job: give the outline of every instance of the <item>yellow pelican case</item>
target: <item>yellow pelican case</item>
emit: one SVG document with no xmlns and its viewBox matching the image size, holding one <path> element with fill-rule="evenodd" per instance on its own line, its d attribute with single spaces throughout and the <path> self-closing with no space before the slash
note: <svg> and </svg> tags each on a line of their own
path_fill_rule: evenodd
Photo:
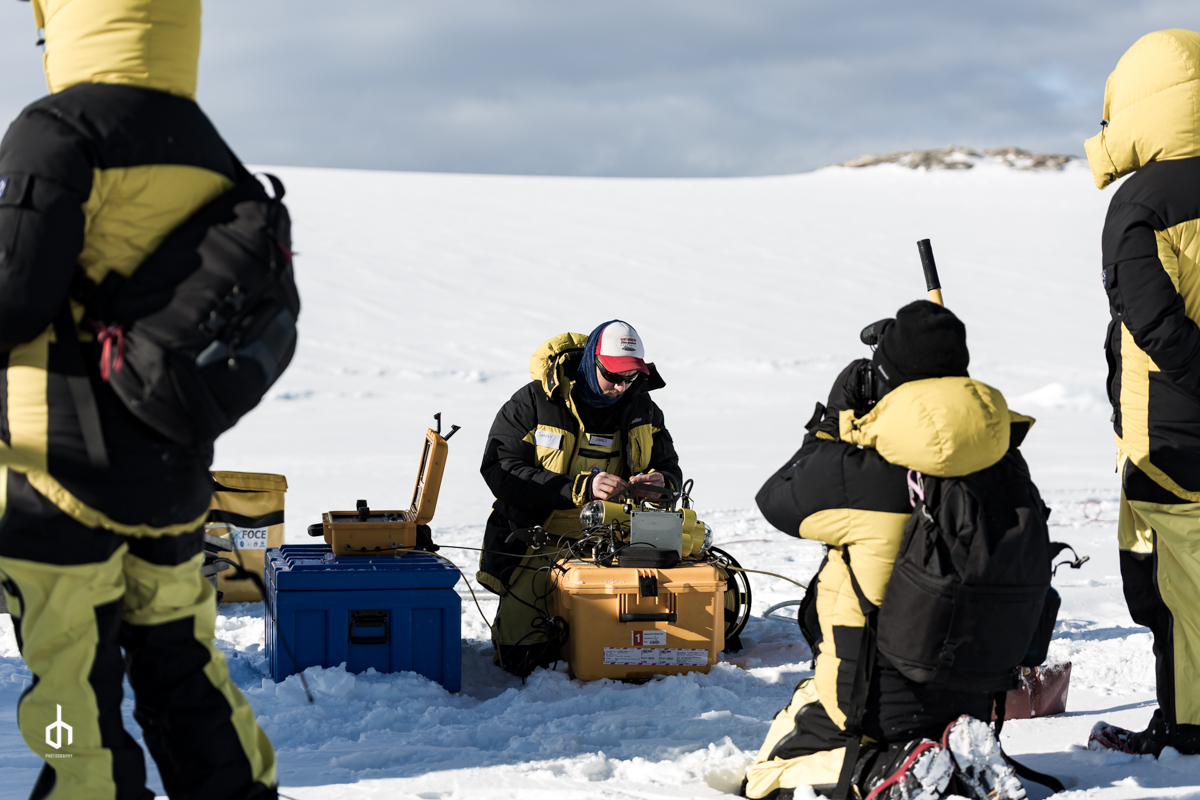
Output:
<svg viewBox="0 0 1200 800">
<path fill-rule="evenodd" d="M 614 679 L 644 679 L 654 675 L 709 671 L 724 645 L 724 594 L 727 584 L 715 568 L 707 564 L 685 564 L 667 569 L 603 567 L 580 561 L 565 562 L 566 574 L 559 574 L 554 596 L 555 607 L 568 623 L 568 639 L 562 650 L 572 675 L 579 680 Z"/>
</svg>

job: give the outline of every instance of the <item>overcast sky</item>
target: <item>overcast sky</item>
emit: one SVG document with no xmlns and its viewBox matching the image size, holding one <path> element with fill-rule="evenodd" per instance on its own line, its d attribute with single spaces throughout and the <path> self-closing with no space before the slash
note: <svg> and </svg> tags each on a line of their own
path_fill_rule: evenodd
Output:
<svg viewBox="0 0 1200 800">
<path fill-rule="evenodd" d="M 866 154 L 961 144 L 978 148 L 1017 146 L 1039 152 L 1083 154 L 1082 140 L 1098 131 L 1104 82 L 1123 51 L 1145 32 L 1170 27 L 1200 28 L 1200 3 L 1195 0 L 1011 0 L 987 3 L 874 0 L 344 0 L 207 0 L 198 99 L 242 158 L 253 163 L 400 170 L 611 176 L 719 176 L 794 173 Z M 0 118 L 8 120 L 46 91 L 29 4 L 0 0 Z"/>
</svg>

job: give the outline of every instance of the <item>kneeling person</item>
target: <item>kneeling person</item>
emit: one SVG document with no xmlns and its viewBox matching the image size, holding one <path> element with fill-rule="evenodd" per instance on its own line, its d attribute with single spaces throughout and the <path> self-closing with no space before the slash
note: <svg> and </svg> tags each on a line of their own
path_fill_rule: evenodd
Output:
<svg viewBox="0 0 1200 800">
<path fill-rule="evenodd" d="M 629 324 L 616 320 L 598 326 L 591 334 L 565 333 L 545 341 L 530 359 L 531 382 L 518 391 L 498 412 L 489 435 L 480 471 L 496 499 L 486 527 L 477 580 L 502 598 L 493 627 L 496 663 L 508 671 L 523 676 L 556 660 L 564 636 L 554 623 L 553 584 L 548 575 L 560 549 L 551 545 L 536 551 L 510 536 L 514 531 L 540 524 L 553 539 L 580 531 L 579 510 L 588 502 L 624 494 L 631 485 L 674 491 L 682 484 L 677 455 L 660 410 L 647 393 L 665 385 L 653 364 L 646 364 L 641 338 Z"/>
<path fill-rule="evenodd" d="M 942 797 L 957 767 L 957 792 L 975 798 L 1024 798 L 1024 789 L 1002 758 L 988 725 L 994 704 L 991 691 L 959 691 L 911 680 L 875 648 L 874 628 L 866 627 L 882 604 L 910 516 L 927 479 L 969 476 L 989 468 L 987 486 L 1002 485 L 1025 516 L 1044 520 L 1046 512 L 1017 448 L 1034 420 L 1009 411 L 1000 392 L 969 377 L 965 328 L 952 312 L 925 300 L 902 308 L 895 319 L 874 324 L 877 345 L 872 361 L 854 361 L 837 379 L 822 421 L 812 421 L 802 447 L 761 489 L 756 500 L 768 522 L 788 534 L 825 543 L 828 552 L 800 610 L 801 627 L 814 655 L 814 676 L 799 683 L 790 704 L 776 716 L 755 762 L 749 767 L 742 793 L 749 798 L 790 798 L 796 786 L 809 785 L 828 796 L 838 784 L 878 798 Z M 1044 579 L 1046 592 L 1050 578 L 1048 556 Z M 1002 677 L 1012 664 L 997 667 Z M 843 776 L 845 759 L 854 761 Z"/>
</svg>

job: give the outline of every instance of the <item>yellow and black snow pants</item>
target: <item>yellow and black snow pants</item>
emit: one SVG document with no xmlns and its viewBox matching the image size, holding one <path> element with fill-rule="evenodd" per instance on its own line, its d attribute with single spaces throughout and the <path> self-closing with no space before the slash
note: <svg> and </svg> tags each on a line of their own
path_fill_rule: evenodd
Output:
<svg viewBox="0 0 1200 800">
<path fill-rule="evenodd" d="M 0 467 L 0 572 L 20 651 L 34 678 L 18 705 L 18 726 L 27 745 L 46 761 L 31 797 L 58 800 L 150 798 L 142 749 L 122 726 L 122 679 L 127 674 L 135 696 L 134 714 L 170 798 L 249 799 L 275 798 L 275 756 L 269 740 L 256 723 L 254 712 L 230 679 L 224 657 L 213 645 L 216 614 L 215 587 L 201 576 L 203 531 L 151 538 L 131 538 L 79 524 L 37 493 L 20 473 Z"/>
<path fill-rule="evenodd" d="M 1133 621 L 1152 630 L 1156 663 L 1156 688 L 1160 709 L 1168 731 L 1184 726 L 1179 732 L 1195 740 L 1200 734 L 1200 711 L 1200 504 L 1179 498 L 1152 480 L 1123 455 L 1120 464 L 1122 487 L 1118 531 L 1121 573 L 1125 598 Z"/>
<path fill-rule="evenodd" d="M 519 566 L 514 569 L 509 583 L 503 592 L 492 627 L 492 637 L 495 650 L 493 657 L 495 663 L 508 671 L 521 676 L 527 675 L 539 666 L 546 666 L 558 660 L 560 646 L 565 640 L 565 631 L 555 623 L 556 612 L 554 599 L 555 575 L 554 564 L 568 555 L 566 551 L 551 545 L 535 550 L 529 547 Z"/>
<path fill-rule="evenodd" d="M 742 795 L 748 798 L 764 798 L 776 795 L 780 790 L 792 791 L 801 786 L 820 787 L 828 795 L 839 780 L 849 736 L 831 720 L 819 700 L 815 679 L 809 677 L 799 683 L 789 704 L 776 715 L 755 761 L 747 769 Z"/>
</svg>

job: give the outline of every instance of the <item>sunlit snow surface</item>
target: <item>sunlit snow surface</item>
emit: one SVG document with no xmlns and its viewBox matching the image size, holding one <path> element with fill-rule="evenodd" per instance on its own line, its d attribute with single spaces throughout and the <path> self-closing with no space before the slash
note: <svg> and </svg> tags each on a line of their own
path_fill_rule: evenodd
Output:
<svg viewBox="0 0 1200 800">
<path fill-rule="evenodd" d="M 288 541 L 305 542 L 305 525 L 362 497 L 378 508 L 407 506 L 422 433 L 435 411 L 463 428 L 454 439 L 433 530 L 443 552 L 472 576 L 479 542 L 491 499 L 476 469 L 495 410 L 528 379 L 528 356 L 548 336 L 621 316 L 638 328 L 669 386 L 657 393 L 703 517 L 742 565 L 807 581 L 821 560 L 821 547 L 776 533 L 754 510 L 753 492 L 797 447 L 812 409 L 845 363 L 868 352 L 857 340 L 858 329 L 925 293 L 914 241 L 931 237 L 948 303 L 968 324 L 972 376 L 1003 389 L 1013 407 L 1039 418 L 1023 450 L 1053 512 L 1053 536 L 1092 558 L 1080 571 L 1061 569 L 1055 582 L 1064 600 L 1050 658 L 1074 662 L 1068 714 L 1005 725 L 1004 747 L 1034 768 L 1060 776 L 1076 797 L 1147 798 L 1200 795 L 1200 756 L 1151 759 L 1088 752 L 1081 747 L 1097 718 L 1140 729 L 1154 708 L 1149 632 L 1132 624 L 1123 604 L 1115 546 L 1116 488 L 1101 344 L 1108 311 L 1099 279 L 1099 236 L 1109 195 L 1096 191 L 1085 168 L 1029 174 L 985 164 L 969 171 L 923 173 L 892 166 L 747 180 L 610 180 L 377 173 L 281 168 L 296 226 L 297 268 L 304 300 L 301 344 L 293 365 L 262 405 L 219 443 L 216 468 L 284 473 L 288 478 Z M 296 676 L 276 685 L 265 676 L 262 604 L 224 606 L 217 641 L 278 752 L 283 794 L 301 800 L 344 798 L 612 798 L 715 797 L 735 791 L 772 718 L 809 670 L 809 655 L 789 607 L 764 620 L 768 605 L 801 597 L 798 586 L 755 574 L 753 619 L 742 637 L 746 647 L 703 675 L 661 678 L 642 685 L 573 682 L 563 669 L 537 672 L 524 684 L 493 667 L 487 631 L 463 580 L 457 587 L 463 598 L 463 690 L 455 695 L 414 674 L 349 674 L 339 668 L 306 672 L 317 702 L 308 705 Z M 15 731 L 15 703 L 29 680 L 6 616 L 0 624 L 0 798 L 26 798 L 40 764 Z M 496 602 L 471 579 L 489 617 Z M 126 724 L 139 735 L 126 700 Z"/>
</svg>

